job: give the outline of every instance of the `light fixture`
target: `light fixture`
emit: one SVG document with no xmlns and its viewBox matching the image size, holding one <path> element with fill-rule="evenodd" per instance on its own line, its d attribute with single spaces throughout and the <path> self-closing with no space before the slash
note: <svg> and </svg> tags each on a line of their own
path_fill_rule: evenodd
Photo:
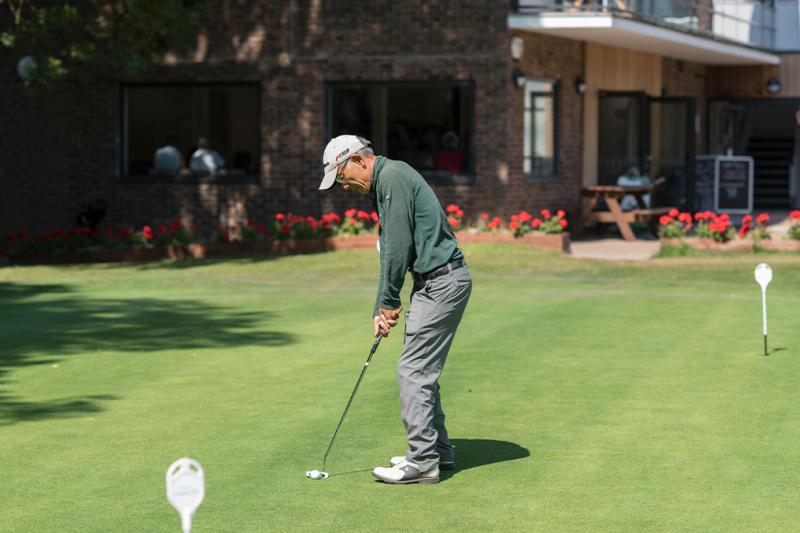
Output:
<svg viewBox="0 0 800 533">
<path fill-rule="evenodd" d="M 515 68 L 512 72 L 512 80 L 515 86 L 519 88 L 524 87 L 526 80 L 526 76 L 524 72 L 518 68 Z"/>
<path fill-rule="evenodd" d="M 768 80 L 766 86 L 767 92 L 771 94 L 778 94 L 781 90 L 781 84 L 779 80 L 775 78 L 771 78 L 773 79 Z"/>
<path fill-rule="evenodd" d="M 513 60 L 518 61 L 522 56 L 524 52 L 524 41 L 520 36 L 515 36 L 511 38 L 510 46 L 510 50 L 511 56 Z"/>
<path fill-rule="evenodd" d="M 37 63 L 33 57 L 29 55 L 24 56 L 18 61 L 16 70 L 19 77 L 24 81 L 28 81 L 31 77 L 32 73 L 37 67 Z"/>
<path fill-rule="evenodd" d="M 576 76 L 574 84 L 575 84 L 575 89 L 577 93 L 581 95 L 585 93 L 587 89 L 587 85 L 585 81 L 581 75 L 577 75 L 579 76 Z"/>
</svg>

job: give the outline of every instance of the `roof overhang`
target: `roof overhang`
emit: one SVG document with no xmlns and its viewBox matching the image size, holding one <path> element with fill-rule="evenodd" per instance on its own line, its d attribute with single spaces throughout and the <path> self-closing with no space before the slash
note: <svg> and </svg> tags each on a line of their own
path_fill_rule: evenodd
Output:
<svg viewBox="0 0 800 533">
<path fill-rule="evenodd" d="M 574 14 L 545 13 L 541 14 L 510 14 L 508 20 L 509 28 L 514 29 L 525 30 L 578 40 L 640 51 L 708 65 L 780 65 L 780 56 L 763 50 L 707 37 L 703 37 L 656 25 L 623 18 L 609 14 L 579 13 Z"/>
</svg>

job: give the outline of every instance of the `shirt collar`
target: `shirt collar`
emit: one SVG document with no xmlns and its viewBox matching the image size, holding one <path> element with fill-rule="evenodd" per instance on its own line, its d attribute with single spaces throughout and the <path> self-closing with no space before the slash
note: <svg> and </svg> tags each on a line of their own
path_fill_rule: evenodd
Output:
<svg viewBox="0 0 800 533">
<path fill-rule="evenodd" d="M 377 156 L 373 167 L 372 180 L 369 193 L 369 197 L 374 200 L 376 195 L 376 186 L 378 178 L 380 171 L 385 163 L 386 159 L 384 156 Z"/>
</svg>

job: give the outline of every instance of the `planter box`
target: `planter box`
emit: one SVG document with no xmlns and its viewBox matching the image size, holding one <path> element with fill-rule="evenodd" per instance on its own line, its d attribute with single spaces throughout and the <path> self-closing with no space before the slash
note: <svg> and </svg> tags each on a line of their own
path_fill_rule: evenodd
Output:
<svg viewBox="0 0 800 533">
<path fill-rule="evenodd" d="M 377 248 L 376 244 L 378 240 L 378 235 L 374 234 L 361 234 L 363 235 L 333 237 L 328 239 L 333 247 L 332 249 L 337 250 L 359 249 L 372 248 Z"/>
<path fill-rule="evenodd" d="M 779 240 L 773 240 L 762 240 L 756 243 L 756 247 L 768 250 L 783 251 L 800 251 L 800 240 L 789 239 Z"/>
<path fill-rule="evenodd" d="M 535 247 L 561 251 L 565 253 L 570 253 L 570 234 L 567 232 L 556 234 L 530 233 L 518 238 L 507 232 L 498 233 L 480 232 L 476 233 L 464 232 L 458 232 L 456 236 L 460 244 L 485 243 L 508 243 L 525 244 Z"/>
<path fill-rule="evenodd" d="M 748 239 L 737 239 L 724 243 L 717 242 L 712 239 L 702 238 L 690 238 L 681 239 L 661 239 L 661 246 L 668 246 L 679 247 L 683 245 L 687 245 L 693 248 L 701 250 L 709 250 L 727 252 L 753 252 L 753 241 Z"/>
</svg>

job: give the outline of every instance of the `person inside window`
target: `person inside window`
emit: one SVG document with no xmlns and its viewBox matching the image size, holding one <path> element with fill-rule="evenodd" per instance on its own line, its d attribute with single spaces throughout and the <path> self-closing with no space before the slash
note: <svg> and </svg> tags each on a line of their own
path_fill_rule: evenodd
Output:
<svg viewBox="0 0 800 533">
<path fill-rule="evenodd" d="M 435 169 L 447 171 L 455 175 L 459 175 L 463 173 L 464 161 L 464 155 L 463 151 L 459 150 L 459 137 L 454 131 L 450 130 L 443 134 L 441 141 L 441 149 L 435 153 Z"/>
<path fill-rule="evenodd" d="M 198 148 L 192 153 L 190 161 L 190 170 L 195 173 L 206 175 L 216 175 L 225 165 L 225 161 L 216 150 L 209 147 L 208 140 L 204 137 L 198 138 Z"/>
<path fill-rule="evenodd" d="M 182 166 L 182 155 L 176 146 L 178 141 L 174 135 L 168 138 L 164 146 L 159 147 L 155 152 L 154 157 L 154 171 L 158 174 L 176 175 L 180 173 Z"/>
</svg>

